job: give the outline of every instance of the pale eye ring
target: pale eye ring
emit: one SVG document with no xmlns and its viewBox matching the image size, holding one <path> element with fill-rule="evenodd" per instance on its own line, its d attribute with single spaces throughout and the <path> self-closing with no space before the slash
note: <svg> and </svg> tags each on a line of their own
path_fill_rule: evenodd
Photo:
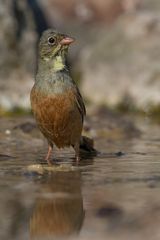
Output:
<svg viewBox="0 0 160 240">
<path fill-rule="evenodd" d="M 55 38 L 51 37 L 49 37 L 48 40 L 49 45 L 54 45 L 55 43 Z"/>
</svg>

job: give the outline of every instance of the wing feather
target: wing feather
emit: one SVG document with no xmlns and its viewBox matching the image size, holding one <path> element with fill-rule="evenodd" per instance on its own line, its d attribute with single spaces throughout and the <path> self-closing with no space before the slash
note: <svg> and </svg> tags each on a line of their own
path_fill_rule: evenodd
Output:
<svg viewBox="0 0 160 240">
<path fill-rule="evenodd" d="M 83 99 L 77 86 L 75 86 L 75 92 L 76 102 L 77 106 L 82 118 L 82 123 L 84 119 L 84 117 L 86 114 L 86 110 Z"/>
</svg>

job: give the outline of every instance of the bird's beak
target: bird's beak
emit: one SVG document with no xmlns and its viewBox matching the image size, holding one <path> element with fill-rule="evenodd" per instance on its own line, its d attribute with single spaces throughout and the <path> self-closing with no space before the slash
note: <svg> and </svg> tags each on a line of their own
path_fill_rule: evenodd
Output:
<svg viewBox="0 0 160 240">
<path fill-rule="evenodd" d="M 60 44 L 63 45 L 68 45 L 75 41 L 75 39 L 67 36 L 66 36 L 61 40 Z"/>
</svg>

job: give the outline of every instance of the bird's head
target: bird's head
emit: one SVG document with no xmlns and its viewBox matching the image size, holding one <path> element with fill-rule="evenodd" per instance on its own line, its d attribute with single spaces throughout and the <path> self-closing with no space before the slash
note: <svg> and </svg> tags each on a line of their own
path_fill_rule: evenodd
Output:
<svg viewBox="0 0 160 240">
<path fill-rule="evenodd" d="M 74 42 L 74 39 L 64 34 L 59 33 L 56 31 L 51 29 L 47 29 L 49 30 L 44 31 L 41 37 L 39 45 L 39 52 L 40 58 L 44 59 L 45 60 L 49 60 L 54 58 L 58 56 L 65 55 L 67 54 L 68 48 L 71 43 Z"/>
</svg>

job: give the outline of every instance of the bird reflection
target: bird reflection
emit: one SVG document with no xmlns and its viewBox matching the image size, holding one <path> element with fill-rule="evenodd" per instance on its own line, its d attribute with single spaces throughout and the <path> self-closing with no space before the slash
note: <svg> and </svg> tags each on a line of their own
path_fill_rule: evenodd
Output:
<svg viewBox="0 0 160 240">
<path fill-rule="evenodd" d="M 44 180 L 41 184 L 42 193 L 36 201 L 30 221 L 30 231 L 31 239 L 37 239 L 37 237 L 43 238 L 44 237 L 60 237 L 69 236 L 74 234 L 78 234 L 81 228 L 83 221 L 84 217 L 83 202 L 81 191 L 81 176 L 80 172 L 74 171 L 68 172 L 59 172 L 53 173 Z"/>
</svg>

